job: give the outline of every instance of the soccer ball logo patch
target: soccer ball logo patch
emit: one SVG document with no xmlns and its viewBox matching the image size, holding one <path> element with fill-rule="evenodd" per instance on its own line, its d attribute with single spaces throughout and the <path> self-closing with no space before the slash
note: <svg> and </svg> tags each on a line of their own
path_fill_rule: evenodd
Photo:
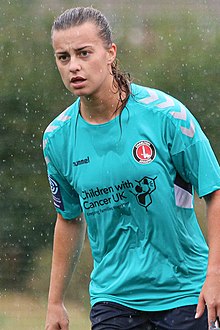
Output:
<svg viewBox="0 0 220 330">
<path fill-rule="evenodd" d="M 131 189 L 130 192 L 134 195 L 135 195 L 137 201 L 139 205 L 144 207 L 146 210 L 147 212 L 148 206 L 152 203 L 152 199 L 151 195 L 156 189 L 156 184 L 155 182 L 157 177 L 153 178 L 151 178 L 146 176 L 139 180 L 135 180 L 137 183 L 136 187 L 135 185 L 133 192 Z"/>
<path fill-rule="evenodd" d="M 139 163 L 142 164 L 147 164 L 151 163 L 154 159 L 156 155 L 156 150 L 154 146 L 151 142 L 143 140 L 138 142 L 134 145 L 134 146 L 132 151 L 134 159 Z"/>
</svg>

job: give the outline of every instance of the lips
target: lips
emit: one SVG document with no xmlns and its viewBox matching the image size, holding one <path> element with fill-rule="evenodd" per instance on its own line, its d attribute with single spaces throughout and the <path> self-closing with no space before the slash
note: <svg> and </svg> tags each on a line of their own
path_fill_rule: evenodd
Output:
<svg viewBox="0 0 220 330">
<path fill-rule="evenodd" d="M 72 84 L 79 84 L 84 82 L 85 80 L 86 82 L 86 79 L 80 76 L 76 76 L 78 77 L 72 77 L 70 81 Z"/>
</svg>

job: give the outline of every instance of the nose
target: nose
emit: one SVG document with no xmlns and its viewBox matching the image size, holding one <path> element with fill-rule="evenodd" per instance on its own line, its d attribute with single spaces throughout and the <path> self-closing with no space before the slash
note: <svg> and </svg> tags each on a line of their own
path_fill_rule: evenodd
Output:
<svg viewBox="0 0 220 330">
<path fill-rule="evenodd" d="M 69 68 L 70 72 L 76 72 L 81 70 L 80 60 L 75 56 L 72 56 L 69 63 Z"/>
</svg>

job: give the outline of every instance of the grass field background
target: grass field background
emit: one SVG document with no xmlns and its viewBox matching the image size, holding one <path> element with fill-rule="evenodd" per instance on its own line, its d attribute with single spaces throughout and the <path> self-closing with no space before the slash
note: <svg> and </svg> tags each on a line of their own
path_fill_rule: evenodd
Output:
<svg viewBox="0 0 220 330">
<path fill-rule="evenodd" d="M 34 297 L 26 294 L 16 293 L 11 293 L 9 294 L 1 295 L 0 300 L 0 330 L 44 330 L 45 320 L 46 306 L 47 304 L 46 299 L 38 297 Z M 66 304 L 69 313 L 70 323 L 70 329 L 80 329 L 85 330 L 90 329 L 89 315 L 87 310 L 83 306 L 67 301 Z"/>
</svg>

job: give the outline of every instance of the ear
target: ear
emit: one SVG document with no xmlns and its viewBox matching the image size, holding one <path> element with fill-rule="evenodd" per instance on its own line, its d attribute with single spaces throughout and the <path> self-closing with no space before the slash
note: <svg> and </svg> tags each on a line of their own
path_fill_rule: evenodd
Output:
<svg viewBox="0 0 220 330">
<path fill-rule="evenodd" d="M 112 43 L 111 47 L 108 49 L 107 59 L 108 63 L 108 64 L 112 64 L 114 61 L 116 57 L 117 52 L 117 48 L 116 44 Z"/>
</svg>

